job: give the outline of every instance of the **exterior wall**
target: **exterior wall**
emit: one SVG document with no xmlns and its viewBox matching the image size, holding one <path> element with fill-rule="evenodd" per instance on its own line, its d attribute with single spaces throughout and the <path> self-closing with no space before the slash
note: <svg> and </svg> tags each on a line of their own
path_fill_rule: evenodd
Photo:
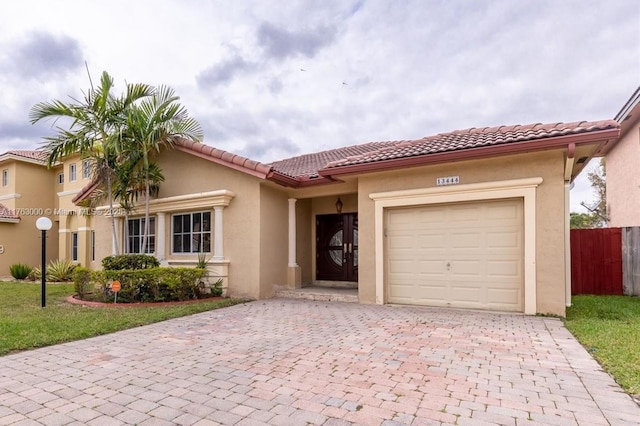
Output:
<svg viewBox="0 0 640 426">
<path fill-rule="evenodd" d="M 0 186 L 0 203 L 10 209 L 14 209 L 20 217 L 20 223 L 0 223 L 0 245 L 3 249 L 0 255 L 0 276 L 10 276 L 9 268 L 12 264 L 23 263 L 33 267 L 41 265 L 41 232 L 37 229 L 35 224 L 37 219 L 42 216 L 49 216 L 48 209 L 53 210 L 55 199 L 52 182 L 53 173 L 44 166 L 20 161 L 16 161 L 0 165 L 0 170 L 9 169 L 9 185 L 5 187 Z M 52 229 L 47 232 L 47 262 L 58 258 L 58 224 L 54 221 Z"/>
<path fill-rule="evenodd" d="M 0 181 L 0 204 L 2 204 L 6 207 L 10 209 L 15 209 L 15 202 L 16 198 L 13 196 L 17 193 L 16 188 L 16 172 L 17 166 L 15 161 L 10 163 L 0 164 L 0 179 L 2 178 L 2 174 L 5 169 L 8 173 L 8 186 L 3 186 L 1 179 Z"/>
<path fill-rule="evenodd" d="M 403 170 L 364 175 L 359 178 L 359 187 L 358 200 L 360 251 L 359 286 L 359 300 L 364 303 L 375 303 L 375 220 L 374 201 L 369 198 L 369 194 L 379 192 L 435 187 L 437 177 L 459 175 L 461 184 L 488 182 L 533 177 L 542 177 L 543 181 L 536 191 L 536 262 L 537 284 L 536 288 L 537 312 L 564 315 L 565 311 L 565 271 L 564 238 L 565 215 L 564 198 L 564 152 L 560 150 L 523 155 L 516 155 L 484 160 L 467 161 L 449 164 L 410 168 Z"/>
<path fill-rule="evenodd" d="M 640 121 L 635 123 L 617 143 L 610 153 L 606 157 L 606 188 L 607 206 L 610 218 L 609 227 L 625 227 L 640 226 L 640 175 L 637 169 L 637 165 L 640 160 Z"/>
<path fill-rule="evenodd" d="M 176 150 L 169 152 L 165 152 L 159 157 L 158 161 L 166 180 L 161 185 L 158 198 L 163 198 L 192 193 L 198 193 L 223 189 L 233 191 L 236 195 L 224 210 L 224 258 L 229 261 L 229 295 L 236 297 L 248 297 L 256 299 L 260 297 L 260 199 L 260 180 L 246 174 Z M 196 255 L 171 254 L 171 212 L 167 212 L 166 240 L 167 260 L 191 260 L 195 265 Z M 187 203 L 184 211 L 190 210 Z M 286 268 L 286 259 L 283 268 Z M 286 224 L 286 212 L 284 218 Z"/>
<path fill-rule="evenodd" d="M 260 256 L 259 260 L 260 278 L 259 298 L 265 298 L 274 297 L 274 286 L 287 284 L 288 246 L 288 198 L 286 193 L 272 188 L 266 185 L 262 185 L 260 193 Z M 248 259 L 244 259 L 242 267 L 250 267 L 253 262 Z"/>
<path fill-rule="evenodd" d="M 156 216 L 156 248 L 158 244 L 158 221 L 156 212 L 165 212 L 165 251 L 154 255 L 171 265 L 194 266 L 198 259 L 197 254 L 172 253 L 172 213 L 211 211 L 212 229 L 212 251 L 215 235 L 215 213 L 213 205 L 204 207 L 198 201 L 198 195 L 212 191 L 227 190 L 236 194 L 223 210 L 223 261 L 212 260 L 213 252 L 207 255 L 211 270 L 216 274 L 228 276 L 229 287 L 227 291 L 229 296 L 254 298 L 269 297 L 261 289 L 262 280 L 275 281 L 277 274 L 268 268 L 261 273 L 261 254 L 270 255 L 273 249 L 261 251 L 261 218 L 274 225 L 274 231 L 265 231 L 267 236 L 271 233 L 279 232 L 278 221 L 282 221 L 285 231 L 280 237 L 284 239 L 286 248 L 287 204 L 286 193 L 275 194 L 276 190 L 266 190 L 264 199 L 268 209 L 262 214 L 262 199 L 259 179 L 197 157 L 176 150 L 162 153 L 157 160 L 166 180 L 161 185 L 158 197 L 152 200 L 154 204 L 151 216 Z M 89 263 L 94 270 L 101 268 L 101 259 L 113 253 L 113 241 L 110 216 L 99 214 L 92 217 L 90 226 L 96 231 L 96 260 Z M 123 240 L 125 217 L 121 213 L 116 219 L 119 248 L 122 253 L 125 242 Z M 164 199 L 188 195 L 193 197 L 177 204 L 173 202 L 170 209 L 163 206 Z M 129 214 L 129 218 L 144 217 L 144 199 L 139 199 L 137 208 Z M 284 278 L 282 283 L 286 282 L 286 250 L 281 255 L 284 259 L 280 273 Z M 76 227 L 75 218 L 69 221 L 72 228 Z M 277 204 L 271 199 L 273 194 L 278 200 Z M 279 217 L 283 208 L 284 216 Z"/>
</svg>

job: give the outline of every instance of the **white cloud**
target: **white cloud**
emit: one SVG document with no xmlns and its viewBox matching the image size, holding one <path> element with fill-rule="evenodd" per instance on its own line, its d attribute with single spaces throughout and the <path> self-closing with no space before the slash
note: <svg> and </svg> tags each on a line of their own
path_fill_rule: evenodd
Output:
<svg viewBox="0 0 640 426">
<path fill-rule="evenodd" d="M 109 71 L 121 88 L 125 81 L 170 85 L 176 90 L 185 106 L 203 124 L 206 143 L 265 162 L 294 154 L 370 141 L 414 138 L 470 127 L 612 118 L 637 86 L 640 63 L 640 4 L 635 0 L 609 2 L 574 0 L 506 1 L 420 0 L 400 2 L 339 0 L 327 1 L 138 0 L 97 0 L 93 2 L 27 0 L 5 4 L 0 32 L 0 109 L 0 149 L 37 147 L 36 133 L 26 121 L 29 107 L 36 102 L 76 95 L 89 84 L 81 63 L 86 60 L 95 79 L 103 69 Z M 62 46 L 59 67 L 63 72 L 47 75 L 46 54 L 32 48 L 33 61 L 23 60 L 29 56 L 6 52 L 25 52 L 33 33 L 54 41 L 52 52 Z M 572 193 L 586 195 L 581 183 Z"/>
</svg>

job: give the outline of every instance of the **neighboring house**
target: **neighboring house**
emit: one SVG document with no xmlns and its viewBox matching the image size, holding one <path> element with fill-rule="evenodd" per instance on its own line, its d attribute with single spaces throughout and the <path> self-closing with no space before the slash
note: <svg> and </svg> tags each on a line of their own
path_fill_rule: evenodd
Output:
<svg viewBox="0 0 640 426">
<path fill-rule="evenodd" d="M 640 162 L 640 87 L 637 89 L 614 118 L 620 125 L 620 138 L 613 149 L 606 156 L 606 198 L 609 217 L 609 227 L 627 227 L 640 226 L 640 174 L 637 169 Z"/>
<path fill-rule="evenodd" d="M 592 156 L 605 154 L 619 136 L 619 124 L 613 121 L 506 126 L 463 130 L 410 141 L 377 142 L 320 152 L 264 164 L 202 144 L 180 141 L 173 151 L 162 151 L 157 160 L 166 178 L 158 194 L 150 203 L 151 221 L 150 251 L 167 265 L 195 265 L 199 250 L 209 254 L 211 271 L 224 279 L 228 295 L 271 298 L 278 286 L 296 287 L 319 282 L 357 285 L 360 303 L 398 303 L 563 315 L 570 301 L 569 234 L 569 184 Z M 78 263 L 99 269 L 102 257 L 113 253 L 111 222 L 105 207 L 99 207 L 94 215 L 57 216 L 60 234 L 59 252 L 67 256 L 76 248 Z M 116 210 L 119 241 L 130 251 L 139 251 L 145 206 L 140 205 L 126 216 Z M 64 187 L 62 194 L 74 192 L 73 203 L 86 203 L 96 185 L 87 185 L 81 190 Z M 64 195 L 59 207 L 71 205 L 70 195 Z"/>
<path fill-rule="evenodd" d="M 0 154 L 0 276 L 9 276 L 9 269 L 12 264 L 23 263 L 33 266 L 40 265 L 41 261 L 41 232 L 36 228 L 35 223 L 38 217 L 44 216 L 47 209 L 54 210 L 56 198 L 55 172 L 46 168 L 42 153 L 37 151 L 17 150 Z M 54 259 L 58 257 L 58 229 L 55 225 L 48 234 L 47 249 L 49 259 Z"/>
</svg>

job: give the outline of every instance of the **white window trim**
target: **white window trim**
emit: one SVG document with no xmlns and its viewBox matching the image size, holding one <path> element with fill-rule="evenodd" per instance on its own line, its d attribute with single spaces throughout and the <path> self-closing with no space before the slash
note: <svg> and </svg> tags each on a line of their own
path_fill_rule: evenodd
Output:
<svg viewBox="0 0 640 426">
<path fill-rule="evenodd" d="M 90 160 L 83 160 L 82 163 L 82 175 L 83 179 L 89 179 L 91 174 Z"/>
<path fill-rule="evenodd" d="M 57 174 L 57 183 L 60 185 L 64 184 L 64 173 L 62 172 Z"/>
<path fill-rule="evenodd" d="M 76 181 L 77 179 L 77 168 L 76 163 L 73 163 L 69 165 L 69 181 L 72 182 Z"/>
<path fill-rule="evenodd" d="M 148 217 L 150 222 L 153 220 L 155 226 L 149 228 L 150 233 L 146 238 L 154 237 L 154 250 L 149 252 L 144 251 L 139 253 L 138 252 L 134 253 L 129 250 L 129 240 L 131 236 L 128 231 L 128 221 L 136 220 L 140 221 L 140 226 L 146 217 L 131 217 L 124 221 L 124 226 L 123 231 L 125 232 L 124 245 L 123 249 L 126 249 L 126 253 L 131 254 L 142 254 L 155 255 L 158 249 L 157 245 L 158 241 L 157 232 L 157 224 L 158 220 L 154 215 Z M 140 238 L 142 239 L 143 232 L 141 228 Z"/>
<path fill-rule="evenodd" d="M 2 172 L 2 186 L 5 187 L 9 185 L 9 170 L 7 169 L 3 169 Z"/>
<path fill-rule="evenodd" d="M 368 196 L 374 201 L 375 219 L 375 292 L 377 305 L 386 303 L 385 282 L 385 259 L 384 242 L 385 210 L 389 208 L 411 206 L 511 198 L 523 198 L 524 207 L 524 314 L 533 315 L 537 313 L 537 306 L 536 293 L 537 288 L 536 275 L 536 189 L 543 181 L 542 177 L 440 187 L 436 187 L 378 193 L 372 193 Z"/>
<path fill-rule="evenodd" d="M 79 257 L 79 233 L 77 232 L 71 232 L 71 257 L 72 261 L 77 262 Z M 74 251 L 74 239 L 75 241 L 75 254 Z"/>
<path fill-rule="evenodd" d="M 212 254 L 213 252 L 215 242 L 214 239 L 214 214 L 209 210 L 196 210 L 194 211 L 190 211 L 178 212 L 171 214 L 171 220 L 170 218 L 171 226 L 170 235 L 171 253 L 172 255 L 181 256 L 191 256 L 196 255 L 200 253 L 208 254 Z M 209 244 L 210 244 L 209 251 L 205 252 L 174 252 L 174 216 L 183 216 L 188 214 L 193 217 L 193 214 L 197 214 L 199 213 L 209 213 L 210 217 L 209 231 L 210 235 Z"/>
</svg>

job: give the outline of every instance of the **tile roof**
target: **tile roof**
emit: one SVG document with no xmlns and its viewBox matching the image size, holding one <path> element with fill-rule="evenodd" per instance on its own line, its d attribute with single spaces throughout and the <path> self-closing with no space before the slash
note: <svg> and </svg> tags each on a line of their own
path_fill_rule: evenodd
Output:
<svg viewBox="0 0 640 426">
<path fill-rule="evenodd" d="M 183 139 L 178 139 L 175 144 L 176 149 L 190 152 L 208 160 L 224 164 L 230 167 L 252 174 L 264 177 L 271 171 L 271 167 L 262 163 L 222 150 L 213 147 L 208 145 Z"/>
<path fill-rule="evenodd" d="M 364 144 L 338 148 L 320 152 L 303 155 L 273 162 L 270 165 L 275 171 L 294 178 L 318 176 L 318 171 L 333 162 L 340 161 L 378 151 L 394 144 L 393 142 L 370 142 Z"/>
<path fill-rule="evenodd" d="M 7 208 L 4 205 L 0 204 L 0 220 L 3 219 L 19 220 L 21 218 L 17 215 L 16 215 L 14 211 Z"/>
<path fill-rule="evenodd" d="M 35 160 L 44 163 L 46 162 L 46 155 L 44 152 L 36 150 L 13 150 L 5 153 L 7 154 L 25 158 L 26 159 Z"/>
<path fill-rule="evenodd" d="M 603 120 L 605 121 L 589 122 L 585 121 L 568 123 L 562 123 L 519 125 L 478 128 L 474 128 L 435 135 L 416 140 L 387 142 L 379 149 L 348 158 L 337 159 L 325 165 L 325 169 L 369 163 L 455 151 L 462 151 L 476 148 L 480 148 L 568 136 L 601 130 L 615 129 L 619 128 L 619 124 L 613 120 Z"/>
</svg>

